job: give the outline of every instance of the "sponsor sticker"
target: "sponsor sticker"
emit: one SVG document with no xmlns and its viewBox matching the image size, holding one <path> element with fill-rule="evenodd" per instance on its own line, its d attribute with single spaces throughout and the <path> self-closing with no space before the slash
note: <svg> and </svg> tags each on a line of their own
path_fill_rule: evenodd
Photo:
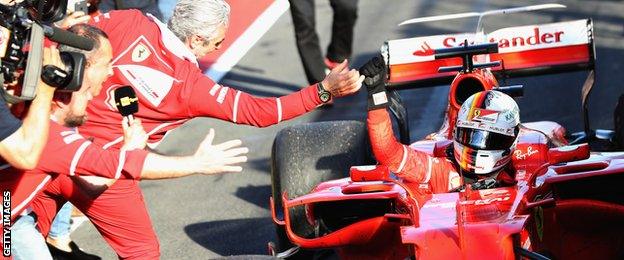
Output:
<svg viewBox="0 0 624 260">
<path fill-rule="evenodd" d="M 524 152 L 520 149 L 515 150 L 514 152 L 514 156 L 519 160 L 523 160 L 539 152 L 538 150 L 534 150 L 532 146 L 528 146 L 526 150 L 526 152 Z"/>
<path fill-rule="evenodd" d="M 499 111 L 483 109 L 475 109 L 473 113 L 472 120 L 480 122 L 496 123 L 499 113 Z"/>
<path fill-rule="evenodd" d="M 169 92 L 173 85 L 175 79 L 163 72 L 146 66 L 136 65 L 119 65 L 117 67 L 122 74 L 141 95 L 155 107 L 159 106 L 161 102 Z"/>
<path fill-rule="evenodd" d="M 374 105 L 378 105 L 383 104 L 388 102 L 387 97 L 385 92 L 381 92 L 373 94 L 373 101 Z"/>
<path fill-rule="evenodd" d="M 473 121 L 469 121 L 459 120 L 456 125 L 459 127 L 463 127 L 467 128 L 478 129 L 484 130 L 501 134 L 511 136 L 513 136 L 513 128 L 503 128 L 494 126 L 479 122 Z"/>
<path fill-rule="evenodd" d="M 589 43 L 588 27 L 586 19 L 573 21 L 503 28 L 489 33 L 485 35 L 472 33 L 436 35 L 394 40 L 388 41 L 391 65 L 425 62 L 434 60 L 434 50 L 438 49 L 463 46 L 467 40 L 469 45 L 486 42 L 497 43 L 499 48 L 499 53 L 511 53 L 532 50 L 545 49 L 585 44 Z"/>
</svg>

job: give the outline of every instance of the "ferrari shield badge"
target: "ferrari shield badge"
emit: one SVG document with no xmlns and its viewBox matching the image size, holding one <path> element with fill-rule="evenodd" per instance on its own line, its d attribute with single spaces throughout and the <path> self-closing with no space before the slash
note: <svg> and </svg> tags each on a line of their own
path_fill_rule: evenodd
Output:
<svg viewBox="0 0 624 260">
<path fill-rule="evenodd" d="M 134 49 L 132 53 L 132 61 L 135 62 L 141 62 L 147 59 L 151 54 L 151 53 L 148 48 L 144 45 L 142 44 L 138 44 Z"/>
<path fill-rule="evenodd" d="M 472 120 L 480 122 L 496 123 L 498 117 L 499 111 L 490 110 L 484 109 L 475 109 L 473 113 L 473 115 Z"/>
</svg>

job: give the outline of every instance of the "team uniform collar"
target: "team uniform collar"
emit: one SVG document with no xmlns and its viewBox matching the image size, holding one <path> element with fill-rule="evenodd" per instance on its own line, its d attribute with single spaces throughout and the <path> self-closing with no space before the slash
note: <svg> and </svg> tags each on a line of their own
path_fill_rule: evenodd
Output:
<svg viewBox="0 0 624 260">
<path fill-rule="evenodd" d="M 172 31 L 168 29 L 167 25 L 158 20 L 157 18 L 150 14 L 147 14 L 148 19 L 149 19 L 157 24 L 161 32 L 161 39 L 165 47 L 168 51 L 181 58 L 190 61 L 197 66 L 198 66 L 197 58 Z"/>
</svg>

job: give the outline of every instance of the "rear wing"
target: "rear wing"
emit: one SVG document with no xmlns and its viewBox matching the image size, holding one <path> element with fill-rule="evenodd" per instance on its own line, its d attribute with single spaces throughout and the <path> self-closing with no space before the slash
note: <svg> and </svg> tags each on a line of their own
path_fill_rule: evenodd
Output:
<svg viewBox="0 0 624 260">
<path fill-rule="evenodd" d="M 382 48 L 387 58 L 389 69 L 389 83 L 393 86 L 409 85 L 413 87 L 426 87 L 448 82 L 458 73 L 454 72 L 438 72 L 439 67 L 457 66 L 462 64 L 460 58 L 435 60 L 434 49 L 440 49 L 461 46 L 466 42 L 470 44 L 487 42 L 498 43 L 499 53 L 481 55 L 480 59 L 502 62 L 500 66 L 492 68 L 492 73 L 509 77 L 545 74 L 579 70 L 590 70 L 594 68 L 595 56 L 593 25 L 591 19 L 504 28 L 486 34 L 478 33 L 446 34 L 387 41 Z"/>
</svg>

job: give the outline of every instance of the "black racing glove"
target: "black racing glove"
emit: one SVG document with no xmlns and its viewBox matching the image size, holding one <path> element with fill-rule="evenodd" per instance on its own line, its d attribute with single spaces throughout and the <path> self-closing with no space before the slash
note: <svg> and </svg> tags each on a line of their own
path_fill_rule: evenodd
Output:
<svg viewBox="0 0 624 260">
<path fill-rule="evenodd" d="M 359 69 L 359 73 L 365 76 L 364 85 L 367 90 L 368 98 L 367 107 L 368 111 L 388 107 L 389 104 L 386 92 L 386 88 L 385 85 L 387 77 L 387 69 L 384 61 L 382 55 L 378 55 L 370 60 Z"/>
</svg>

